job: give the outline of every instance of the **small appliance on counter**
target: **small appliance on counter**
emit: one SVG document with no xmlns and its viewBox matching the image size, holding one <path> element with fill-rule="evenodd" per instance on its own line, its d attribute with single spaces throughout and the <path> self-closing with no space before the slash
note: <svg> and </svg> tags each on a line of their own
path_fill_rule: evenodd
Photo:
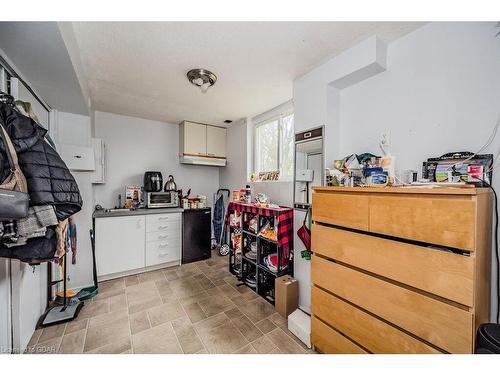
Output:
<svg viewBox="0 0 500 375">
<path fill-rule="evenodd" d="M 176 191 L 177 193 L 177 186 L 174 180 L 174 179 L 173 175 L 169 175 L 168 178 L 167 182 L 165 183 L 164 190 L 166 192 L 172 191 Z"/>
<path fill-rule="evenodd" d="M 144 173 L 144 180 L 143 182 L 144 186 L 144 191 L 147 192 L 161 192 L 162 190 L 163 184 L 163 180 L 161 172 L 155 171 L 148 171 Z"/>
<path fill-rule="evenodd" d="M 210 258 L 211 256 L 211 208 L 204 208 L 200 209 L 188 209 L 183 212 L 183 225 L 182 258 L 182 263 L 189 263 Z"/>
<path fill-rule="evenodd" d="M 144 204 L 146 208 L 164 208 L 179 207 L 179 197 L 177 191 L 170 191 L 166 192 L 144 192 Z"/>
</svg>

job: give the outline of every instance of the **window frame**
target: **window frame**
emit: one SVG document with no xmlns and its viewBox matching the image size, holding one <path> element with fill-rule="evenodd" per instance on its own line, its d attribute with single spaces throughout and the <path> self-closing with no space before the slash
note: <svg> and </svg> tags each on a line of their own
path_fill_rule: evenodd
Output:
<svg viewBox="0 0 500 375">
<path fill-rule="evenodd" d="M 257 174 L 261 172 L 269 172 L 267 171 L 259 171 L 259 156 L 258 143 L 259 145 L 258 136 L 258 128 L 267 124 L 277 121 L 277 141 L 278 141 L 276 158 L 277 162 L 277 168 L 280 172 L 280 177 L 278 181 L 293 181 L 293 174 L 290 176 L 286 176 L 286 177 L 282 175 L 282 149 L 281 140 L 283 128 L 283 118 L 287 117 L 294 114 L 294 110 L 289 110 L 291 111 L 286 111 L 277 115 L 272 116 L 260 121 L 254 125 L 253 136 L 253 151 L 254 155 L 253 160 L 254 165 L 253 168 L 253 173 Z M 292 163 L 294 164 L 293 156 L 292 158 Z M 294 119 L 295 122 L 295 116 Z"/>
</svg>

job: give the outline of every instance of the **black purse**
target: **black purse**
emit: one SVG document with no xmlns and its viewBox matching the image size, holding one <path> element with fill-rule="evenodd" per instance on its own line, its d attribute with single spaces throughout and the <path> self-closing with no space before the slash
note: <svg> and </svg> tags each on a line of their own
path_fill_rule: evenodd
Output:
<svg viewBox="0 0 500 375">
<path fill-rule="evenodd" d="M 10 168 L 10 174 L 0 185 L 0 221 L 7 220 L 15 220 L 24 218 L 28 216 L 29 198 L 26 180 L 22 172 L 19 167 L 18 162 L 17 155 L 11 140 L 4 128 L 2 124 L 0 124 L 0 137 L 2 140 L 5 147 L 5 151 Z"/>
</svg>

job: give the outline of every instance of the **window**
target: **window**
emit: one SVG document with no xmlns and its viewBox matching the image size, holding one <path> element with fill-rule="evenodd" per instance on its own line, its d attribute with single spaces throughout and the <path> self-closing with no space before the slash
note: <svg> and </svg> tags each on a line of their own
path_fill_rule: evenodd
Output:
<svg viewBox="0 0 500 375">
<path fill-rule="evenodd" d="M 291 179 L 293 176 L 293 158 L 294 136 L 294 115 L 293 114 L 282 115 L 276 118 L 263 122 L 257 125 L 255 131 L 255 173 L 280 170 L 280 179 Z"/>
</svg>

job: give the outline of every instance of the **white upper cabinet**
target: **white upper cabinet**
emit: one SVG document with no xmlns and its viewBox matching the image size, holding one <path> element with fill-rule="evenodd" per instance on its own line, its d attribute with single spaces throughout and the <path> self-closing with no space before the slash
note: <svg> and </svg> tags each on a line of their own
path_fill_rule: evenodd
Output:
<svg viewBox="0 0 500 375">
<path fill-rule="evenodd" d="M 206 155 L 207 149 L 207 132 L 206 130 L 207 126 L 202 124 L 194 123 L 185 121 L 184 124 L 184 154 L 193 155 Z"/>
<path fill-rule="evenodd" d="M 79 146 L 68 144 L 63 144 L 59 146 L 58 150 L 61 157 L 66 164 L 66 165 L 70 170 L 79 171 L 95 171 L 95 162 L 94 151 L 92 147 Z"/>
<path fill-rule="evenodd" d="M 211 157 L 226 157 L 226 129 L 218 127 L 211 126 L 207 126 L 206 138 L 207 140 L 207 155 Z"/>
<path fill-rule="evenodd" d="M 187 164 L 207 165 L 212 166 L 226 166 L 226 129 L 219 127 L 185 121 L 180 124 L 180 140 L 179 144 L 180 154 L 180 162 Z"/>
</svg>

